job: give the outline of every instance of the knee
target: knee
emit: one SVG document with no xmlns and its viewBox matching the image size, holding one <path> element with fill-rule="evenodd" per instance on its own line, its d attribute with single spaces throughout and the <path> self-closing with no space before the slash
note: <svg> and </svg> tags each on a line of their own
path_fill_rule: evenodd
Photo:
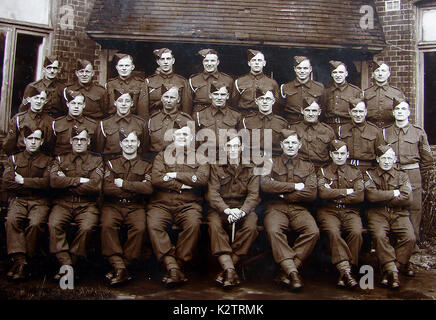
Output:
<svg viewBox="0 0 436 320">
<path fill-rule="evenodd" d="M 357 239 L 362 237 L 362 229 L 360 228 L 358 229 L 352 229 L 349 233 L 349 237 L 353 239 Z"/>
<path fill-rule="evenodd" d="M 82 233 L 88 234 L 92 232 L 94 230 L 95 224 L 91 222 L 85 221 L 86 222 L 82 222 L 79 226 L 79 232 Z"/>
<path fill-rule="evenodd" d="M 44 223 L 43 219 L 38 218 L 36 219 L 30 219 L 29 221 L 28 228 L 33 229 L 39 229 L 43 227 Z"/>
<path fill-rule="evenodd" d="M 144 223 L 139 223 L 132 225 L 132 227 L 131 232 L 137 234 L 141 234 L 145 233 L 146 229 L 146 224 Z"/>
</svg>

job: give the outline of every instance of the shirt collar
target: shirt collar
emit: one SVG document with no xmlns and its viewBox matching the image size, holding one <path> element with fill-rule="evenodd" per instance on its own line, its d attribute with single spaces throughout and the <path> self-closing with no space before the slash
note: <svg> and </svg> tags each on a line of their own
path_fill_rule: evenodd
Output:
<svg viewBox="0 0 436 320">
<path fill-rule="evenodd" d="M 174 74 L 173 70 L 170 74 L 169 72 L 168 74 L 161 71 L 160 68 L 157 68 L 155 73 L 159 75 L 164 78 L 169 78 L 173 77 Z"/>
<path fill-rule="evenodd" d="M 344 91 L 348 84 L 345 80 L 343 83 L 339 85 L 337 83 L 336 85 L 336 81 L 334 84 L 335 90 L 338 89 L 341 91 Z"/>
<path fill-rule="evenodd" d="M 129 76 L 124 79 L 121 78 L 121 76 L 118 76 L 119 81 L 123 82 L 127 84 L 129 84 L 132 78 L 133 78 L 131 73 Z"/>
<path fill-rule="evenodd" d="M 67 118 L 66 116 L 67 121 L 78 121 L 79 123 L 83 123 L 84 119 L 83 120 L 83 115 L 82 115 L 78 117 L 74 117 L 69 114 L 67 114 Z"/>
<path fill-rule="evenodd" d="M 297 78 L 295 81 L 295 86 L 297 87 L 302 86 L 306 86 L 307 88 L 311 88 L 311 82 L 310 80 L 304 83 L 300 82 Z"/>
<path fill-rule="evenodd" d="M 207 72 L 208 71 L 203 71 L 203 76 L 204 80 L 206 80 L 210 77 L 215 77 L 213 78 L 217 79 L 219 78 L 219 74 L 217 70 L 211 73 Z"/>
<path fill-rule="evenodd" d="M 273 113 L 272 112 L 268 114 L 264 114 L 260 112 L 259 111 L 259 115 L 260 119 L 264 120 L 262 119 L 267 118 L 269 120 L 271 120 L 273 116 Z"/>
<path fill-rule="evenodd" d="M 400 130 L 402 130 L 404 134 L 408 134 L 407 133 L 411 125 L 410 124 L 409 122 L 407 125 L 401 128 L 395 125 L 394 128 L 394 129 L 397 135 L 398 133 L 399 135 Z"/>
<path fill-rule="evenodd" d="M 262 79 L 264 77 L 266 76 L 262 73 L 262 72 L 258 74 L 256 74 L 256 75 L 250 72 L 249 74 L 252 79 Z"/>
<path fill-rule="evenodd" d="M 116 112 L 115 117 L 115 122 L 118 122 L 124 119 L 125 121 L 130 122 L 131 117 L 131 113 L 130 113 L 125 116 L 121 116 L 123 117 L 119 116 Z"/>
</svg>

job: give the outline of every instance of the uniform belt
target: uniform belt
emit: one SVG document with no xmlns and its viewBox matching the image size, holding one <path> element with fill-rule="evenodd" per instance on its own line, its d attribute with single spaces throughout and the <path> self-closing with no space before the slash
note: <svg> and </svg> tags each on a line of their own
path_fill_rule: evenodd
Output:
<svg viewBox="0 0 436 320">
<path fill-rule="evenodd" d="M 418 169 L 420 168 L 419 163 L 414 163 L 410 164 L 397 164 L 397 168 L 403 170 L 407 170 Z"/>
<path fill-rule="evenodd" d="M 143 199 L 137 198 L 105 198 L 105 201 L 114 203 L 127 204 L 141 204 L 143 201 Z"/>
<path fill-rule="evenodd" d="M 330 117 L 332 118 L 327 118 L 326 121 L 327 124 L 342 124 L 350 122 L 351 120 L 346 118 L 336 117 Z"/>
<path fill-rule="evenodd" d="M 324 205 L 329 208 L 344 209 L 359 209 L 359 206 L 355 204 L 346 204 L 342 203 L 326 202 Z"/>
<path fill-rule="evenodd" d="M 193 193 L 197 190 L 189 189 L 182 189 L 179 191 L 174 190 L 170 189 L 159 189 L 162 191 L 169 193 L 183 194 L 184 193 Z"/>
<path fill-rule="evenodd" d="M 96 202 L 96 197 L 92 196 L 82 196 L 71 195 L 67 196 L 61 196 L 60 198 L 61 200 L 77 203 Z"/>
<path fill-rule="evenodd" d="M 360 166 L 358 165 L 367 166 L 373 166 L 373 161 L 367 160 L 350 159 L 347 159 L 347 163 L 352 165 L 355 166 Z"/>
</svg>

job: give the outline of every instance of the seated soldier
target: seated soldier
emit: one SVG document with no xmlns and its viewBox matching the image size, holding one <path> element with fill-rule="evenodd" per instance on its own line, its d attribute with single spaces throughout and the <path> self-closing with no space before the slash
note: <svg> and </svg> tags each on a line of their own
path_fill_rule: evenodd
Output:
<svg viewBox="0 0 436 320">
<path fill-rule="evenodd" d="M 5 165 L 3 176 L 3 188 L 9 192 L 9 202 L 8 213 L 6 219 L 6 229 L 7 251 L 12 257 L 14 264 L 7 274 L 8 278 L 15 281 L 27 280 L 30 272 L 27 257 L 32 258 L 38 248 L 40 237 L 44 231 L 43 224 L 46 222 L 49 211 L 49 206 L 50 202 L 48 197 L 49 181 L 49 172 L 48 168 L 52 159 L 40 152 L 40 147 L 43 143 L 44 139 L 42 130 L 38 128 L 33 130 L 26 126 L 22 130 L 26 150 L 17 154 L 10 156 Z M 29 223 L 26 225 L 26 219 Z"/>
<path fill-rule="evenodd" d="M 188 280 L 182 272 L 182 265 L 191 260 L 199 238 L 202 215 L 202 201 L 201 188 L 207 184 L 209 179 L 209 167 L 207 163 L 201 164 L 197 161 L 189 161 L 191 156 L 195 158 L 195 154 L 190 154 L 185 150 L 188 145 L 192 143 L 193 137 L 190 127 L 186 126 L 173 131 L 173 137 L 175 149 L 172 153 L 165 150 L 158 153 L 153 162 L 152 173 L 152 183 L 156 191 L 148 206 L 147 217 L 147 226 L 154 253 L 159 261 L 166 267 L 167 273 L 162 280 L 166 287 L 172 288 Z M 166 230 L 173 223 L 181 226 L 182 230 L 178 236 L 178 240 L 175 247 L 172 243 Z"/>
<path fill-rule="evenodd" d="M 224 147 L 228 157 L 226 164 L 216 164 L 212 165 L 209 185 L 206 198 L 210 206 L 207 216 L 212 254 L 217 257 L 223 271 L 219 273 L 216 279 L 217 284 L 225 288 L 230 288 L 239 284 L 239 279 L 235 267 L 241 256 L 246 255 L 257 236 L 257 216 L 254 210 L 256 206 L 260 201 L 259 194 L 259 177 L 253 174 L 253 164 L 242 164 L 241 153 L 243 148 L 240 139 L 237 135 L 229 135 L 229 140 Z M 232 226 L 232 238 L 229 244 L 229 238 L 225 230 L 225 226 Z M 236 224 L 238 228 L 235 235 Z"/>
<path fill-rule="evenodd" d="M 368 222 L 368 227 L 376 246 L 376 252 L 379 262 L 382 266 L 383 274 L 381 284 L 385 286 L 389 286 L 393 289 L 399 288 L 400 284 L 398 272 L 399 269 L 407 274 L 407 265 L 414 248 L 416 240 L 412 224 L 409 219 L 409 208 L 412 189 L 408 175 L 404 171 L 398 170 L 394 167 L 397 157 L 391 146 L 387 145 L 382 145 L 377 148 L 377 157 L 378 167 L 367 171 L 365 175 L 365 187 L 366 197 L 370 204 L 367 212 Z M 387 235 L 393 236 L 396 241 L 393 246 L 390 242 L 391 238 Z"/>
<path fill-rule="evenodd" d="M 271 246 L 274 259 L 276 263 L 280 264 L 281 269 L 278 279 L 279 284 L 294 291 L 299 290 L 304 286 L 298 272 L 298 268 L 311 253 L 319 237 L 319 230 L 314 219 L 307 209 L 308 205 L 315 200 L 317 191 L 317 184 L 315 171 L 312 163 L 299 158 L 298 153 L 302 145 L 300 138 L 295 130 L 283 129 L 281 145 L 283 152 L 280 156 L 274 157 L 271 172 L 261 178 L 261 189 L 265 194 L 266 206 L 264 224 Z M 299 234 L 291 249 L 285 232 L 289 227 Z"/>
<path fill-rule="evenodd" d="M 78 257 L 86 257 L 89 241 L 93 230 L 97 225 L 99 217 L 99 211 L 96 204 L 96 200 L 101 190 L 103 174 L 103 165 L 101 157 L 88 151 L 90 140 L 87 130 L 73 127 L 70 141 L 73 151 L 56 157 L 50 170 L 50 186 L 58 191 L 53 201 L 54 205 L 51 211 L 48 224 L 50 236 L 50 251 L 55 254 L 61 266 L 65 265 L 72 266 L 76 264 Z M 78 223 L 78 231 L 69 246 L 66 236 L 67 229 L 72 221 Z M 57 281 L 65 274 L 58 272 L 53 279 Z M 76 269 L 74 275 L 78 275 Z"/>
<path fill-rule="evenodd" d="M 357 267 L 359 254 L 362 242 L 362 224 L 360 216 L 360 205 L 364 200 L 364 187 L 362 173 L 355 167 L 345 164 L 349 155 L 346 144 L 342 141 L 338 140 L 333 140 L 330 144 L 330 155 L 332 163 L 321 168 L 318 172 L 318 184 L 319 196 L 322 200 L 321 204 L 318 208 L 317 215 L 321 230 L 326 232 L 329 239 L 331 254 L 331 260 L 338 270 L 339 274 L 338 286 L 353 288 L 357 286 L 357 282 L 352 275 L 351 265 Z M 347 234 L 345 240 L 341 237 L 341 230 Z"/>
<path fill-rule="evenodd" d="M 101 233 L 102 253 L 107 258 L 113 269 L 106 277 L 112 287 L 123 284 L 131 278 L 126 268 L 126 263 L 140 260 L 144 241 L 146 228 L 145 195 L 150 195 L 153 191 L 150 174 L 151 170 L 151 164 L 140 159 L 137 153 L 140 143 L 136 131 L 127 132 L 119 131 L 120 143 L 123 155 L 107 162 L 104 179 L 103 189 L 105 200 L 101 212 Z M 118 233 L 122 224 L 127 225 L 128 229 L 127 238 L 122 249 Z"/>
</svg>

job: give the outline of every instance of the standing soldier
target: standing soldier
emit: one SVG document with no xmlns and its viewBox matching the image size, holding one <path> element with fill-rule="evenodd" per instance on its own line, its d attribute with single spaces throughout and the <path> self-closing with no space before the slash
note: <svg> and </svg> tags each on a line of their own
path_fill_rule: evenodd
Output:
<svg viewBox="0 0 436 320">
<path fill-rule="evenodd" d="M 72 266 L 76 264 L 78 257 L 86 257 L 89 241 L 93 230 L 97 225 L 99 217 L 99 211 L 95 203 L 101 190 L 103 175 L 103 165 L 101 157 L 91 153 L 87 149 L 90 143 L 88 132 L 74 127 L 71 132 L 71 138 L 72 152 L 63 155 L 57 156 L 50 170 L 50 186 L 57 191 L 56 196 L 53 200 L 54 205 L 49 216 L 50 250 L 57 258 L 61 266 Z M 75 236 L 70 246 L 67 241 L 66 229 L 73 220 L 79 225 Z M 54 280 L 59 281 L 64 274 L 60 271 L 55 276 Z M 76 276 L 77 270 L 74 270 Z"/>
<path fill-rule="evenodd" d="M 277 82 L 263 73 L 263 69 L 266 65 L 266 61 L 263 53 L 259 51 L 251 49 L 248 49 L 247 53 L 248 57 L 248 66 L 251 68 L 249 73 L 235 80 L 232 94 L 231 103 L 244 116 L 258 112 L 258 108 L 255 102 L 256 88 L 260 87 L 273 92 L 274 98 L 277 101 L 279 97 L 279 88 Z"/>
<path fill-rule="evenodd" d="M 367 120 L 382 128 L 391 125 L 394 121 L 392 114 L 394 98 L 401 101 L 406 99 L 402 91 L 388 84 L 388 82 L 390 75 L 390 69 L 388 65 L 383 62 L 373 61 L 373 72 L 372 76 L 375 81 L 374 85 L 364 91 L 364 97 L 368 112 Z"/>
<path fill-rule="evenodd" d="M 187 80 L 182 76 L 174 73 L 173 68 L 175 61 L 175 59 L 171 50 L 167 48 L 161 48 L 153 51 L 153 52 L 157 58 L 155 62 L 159 65 L 154 74 L 145 80 L 146 86 L 141 95 L 145 95 L 145 97 L 140 97 L 140 99 L 145 99 L 144 101 L 148 100 L 148 111 L 150 115 L 162 109 L 162 104 L 161 99 L 162 95 L 161 88 L 163 86 L 169 88 L 173 86 L 177 87 L 179 91 L 181 103 L 180 107 L 182 111 L 190 115 L 192 111 L 192 101 L 189 95 L 189 85 Z"/>
<path fill-rule="evenodd" d="M 130 280 L 130 276 L 126 268 L 126 264 L 140 259 L 144 241 L 146 228 L 145 195 L 150 195 L 153 191 L 151 180 L 151 165 L 139 158 L 137 151 L 140 144 L 137 132 L 133 131 L 119 132 L 120 145 L 122 149 L 122 155 L 112 160 L 107 161 L 103 189 L 105 201 L 101 211 L 101 232 L 102 252 L 114 269 L 105 276 L 111 286 L 121 285 Z M 122 249 L 118 232 L 123 223 L 128 227 L 127 238 Z"/>
<path fill-rule="evenodd" d="M 71 138 L 71 131 L 74 126 L 86 128 L 89 134 L 91 141 L 90 149 L 94 151 L 95 145 L 95 134 L 97 129 L 97 125 L 96 121 L 83 115 L 83 111 L 85 108 L 85 97 L 81 92 L 68 90 L 65 93 L 66 102 L 68 110 L 68 115 L 56 119 L 52 122 L 53 140 L 54 154 L 57 155 L 71 151 L 70 136 Z"/>
<path fill-rule="evenodd" d="M 75 74 L 77 78 L 77 82 L 69 85 L 64 89 L 64 103 L 66 103 L 65 95 L 68 90 L 79 91 L 85 96 L 85 100 L 86 108 L 83 112 L 84 115 L 97 121 L 107 117 L 107 107 L 108 101 L 105 88 L 98 84 L 92 82 L 95 72 L 91 63 L 91 62 L 87 60 L 77 59 Z"/>
<path fill-rule="evenodd" d="M 44 60 L 42 69 L 43 77 L 42 79 L 31 83 L 27 85 L 24 91 L 24 97 L 30 96 L 28 90 L 32 90 L 31 87 L 37 88 L 41 91 L 45 91 L 47 95 L 47 100 L 43 112 L 47 113 L 54 118 L 64 115 L 66 112 L 62 102 L 63 96 L 63 90 L 65 86 L 64 82 L 58 78 L 61 69 L 59 60 L 57 56 L 47 56 Z M 28 110 L 28 101 L 24 99 L 18 110 L 21 112 Z"/>
<path fill-rule="evenodd" d="M 425 177 L 428 172 L 434 167 L 434 160 L 425 131 L 418 126 L 414 125 L 409 122 L 410 110 L 409 104 L 405 101 L 400 102 L 394 99 L 393 117 L 395 118 L 395 123 L 383 130 L 383 134 L 386 141 L 393 149 L 397 157 L 398 162 L 397 164 L 398 168 L 404 170 L 408 176 L 412 186 L 412 197 L 410 207 L 410 218 L 417 241 L 420 239 L 420 227 L 422 215 L 422 181 L 421 174 Z M 409 271 L 413 276 L 413 270 L 409 264 Z"/>
<path fill-rule="evenodd" d="M 331 76 L 334 82 L 332 86 L 324 90 L 324 92 L 321 98 L 321 105 L 324 109 L 324 114 L 325 122 L 331 126 L 337 134 L 338 126 L 346 124 L 351 122 L 349 111 L 349 105 L 350 99 L 357 98 L 363 98 L 363 93 L 361 89 L 347 82 L 346 80 L 348 73 L 346 65 L 340 61 L 332 61 L 328 61 L 331 67 Z"/>
<path fill-rule="evenodd" d="M 116 113 L 115 102 L 116 101 L 115 97 L 116 95 L 114 89 L 123 92 L 131 92 L 132 94 L 133 106 L 131 112 L 148 121 L 149 114 L 148 113 L 148 101 L 146 101 L 147 95 L 141 95 L 141 99 L 139 98 L 141 91 L 146 89 L 144 83 L 144 79 L 138 76 L 132 74 L 135 67 L 132 56 L 127 54 L 120 53 L 113 56 L 116 63 L 116 69 L 118 73 L 117 77 L 109 79 L 105 86 L 108 97 L 108 115 L 112 115 Z"/>
<path fill-rule="evenodd" d="M 210 106 L 212 102 L 209 96 L 211 91 L 211 83 L 214 82 L 223 83 L 229 91 L 233 84 L 233 78 L 226 74 L 218 71 L 219 60 L 218 53 L 212 49 L 203 49 L 198 52 L 203 58 L 203 65 L 204 69 L 203 72 L 192 75 L 189 79 L 190 95 L 192 96 L 193 106 L 193 113 L 198 112 Z M 230 91 L 228 95 L 232 95 Z"/>
<path fill-rule="evenodd" d="M 41 146 L 41 150 L 45 153 L 50 153 L 50 146 L 52 138 L 51 125 L 53 118 L 48 113 L 42 112 L 47 100 L 47 93 L 41 89 L 31 86 L 26 89 L 26 96 L 24 96 L 24 100 L 28 101 L 30 107 L 25 111 L 16 114 L 10 120 L 8 126 L 9 130 L 3 142 L 3 150 L 9 155 L 26 150 L 24 139 L 24 135 L 23 128 L 27 126 L 33 130 L 36 128 L 41 128 L 46 143 Z"/>
<path fill-rule="evenodd" d="M 391 146 L 384 145 L 377 147 L 377 157 L 378 167 L 367 171 L 365 175 L 365 183 L 366 199 L 371 203 L 367 212 L 369 230 L 376 245 L 376 252 L 379 262 L 382 266 L 383 274 L 381 284 L 396 289 L 400 286 L 398 270 L 409 273 L 407 265 L 414 248 L 416 239 L 414 234 L 413 227 L 410 221 L 408 208 L 412 192 L 412 188 L 407 174 L 403 171 L 395 169 L 394 164 L 397 159 L 394 151 Z M 389 235 L 395 237 L 395 243 L 392 247 Z"/>
<path fill-rule="evenodd" d="M 381 129 L 366 120 L 367 111 L 365 103 L 363 100 L 356 98 L 352 98 L 349 103 L 348 110 L 350 116 L 353 122 L 338 126 L 337 137 L 346 143 L 349 154 L 348 163 L 359 168 L 363 174 L 371 167 L 376 166 L 375 157 L 376 148 L 383 143 L 383 138 Z"/>
<path fill-rule="evenodd" d="M 362 222 L 360 216 L 360 205 L 364 200 L 364 186 L 362 174 L 359 169 L 345 163 L 349 155 L 345 142 L 338 140 L 333 140 L 330 144 L 330 155 L 332 163 L 321 168 L 317 173 L 319 196 L 322 201 L 317 211 L 317 218 L 320 224 L 320 230 L 326 232 L 329 239 L 331 254 L 331 261 L 335 265 L 339 272 L 338 286 L 353 288 L 357 286 L 357 282 L 352 275 L 351 265 L 357 268 L 359 254 L 362 243 Z M 342 238 L 341 231 L 346 232 L 346 239 Z"/>
<path fill-rule="evenodd" d="M 253 164 L 242 164 L 241 154 L 243 147 L 239 137 L 235 135 L 229 135 L 229 139 L 224 148 L 228 156 L 226 164 L 216 164 L 211 166 L 211 174 L 206 199 L 210 205 L 207 216 L 212 254 L 217 257 L 223 271 L 219 273 L 216 279 L 217 284 L 225 288 L 230 288 L 239 284 L 239 278 L 235 269 L 240 257 L 246 255 L 257 236 L 257 216 L 254 210 L 256 206 L 260 201 L 259 194 L 259 176 L 253 175 Z M 231 226 L 232 232 L 231 243 L 226 230 Z M 239 230 L 235 233 L 236 224 Z"/>
<path fill-rule="evenodd" d="M 7 250 L 8 254 L 12 256 L 14 264 L 7 274 L 8 278 L 15 281 L 19 281 L 26 280 L 30 274 L 27 261 L 27 257 L 32 258 L 38 247 L 39 240 L 44 230 L 43 225 L 46 222 L 49 211 L 49 200 L 47 194 L 49 186 L 49 172 L 48 168 L 51 162 L 51 158 L 45 155 L 40 152 L 40 147 L 43 143 L 44 139 L 42 130 L 38 128 L 34 130 L 24 126 L 23 130 L 24 142 L 26 150 L 17 154 L 10 156 L 5 165 L 3 176 L 3 188 L 9 192 L 9 204 L 6 222 Z M 26 219 L 29 223 L 26 225 Z"/>
<path fill-rule="evenodd" d="M 271 246 L 274 259 L 281 267 L 278 283 L 294 291 L 301 289 L 303 284 L 298 272 L 298 268 L 311 253 L 319 237 L 319 230 L 314 219 L 307 209 L 307 205 L 316 199 L 317 189 L 317 180 L 313 164 L 299 158 L 298 153 L 302 143 L 296 131 L 285 128 L 282 132 L 282 139 L 281 146 L 284 153 L 273 158 L 272 170 L 270 174 L 261 177 L 261 190 L 269 196 L 266 206 L 264 224 Z M 299 234 L 291 249 L 285 233 L 289 227 Z"/>
<path fill-rule="evenodd" d="M 324 89 L 324 85 L 311 79 L 312 67 L 309 58 L 302 56 L 294 56 L 294 70 L 296 74 L 296 79 L 290 82 L 281 85 L 280 89 L 282 98 L 284 99 L 283 115 L 291 125 L 299 121 L 303 120 L 302 112 L 300 111 L 304 109 L 304 100 L 309 97 L 316 100 L 319 105 Z"/>
<path fill-rule="evenodd" d="M 290 126 L 291 129 L 296 131 L 301 138 L 302 146 L 299 154 L 302 159 L 311 161 L 314 165 L 316 170 L 317 170 L 329 161 L 329 144 L 335 137 L 334 131 L 330 126 L 319 121 L 319 117 L 321 114 L 321 109 L 315 98 L 307 97 L 303 99 L 302 111 L 304 118 L 304 120 Z"/>
<path fill-rule="evenodd" d="M 197 245 L 200 232 L 200 227 L 202 216 L 202 201 L 201 188 L 207 185 L 209 178 L 209 163 L 201 164 L 197 161 L 191 163 L 189 158 L 194 150 L 184 150 L 188 145 L 192 144 L 193 136 L 189 127 L 186 126 L 174 131 L 173 135 L 175 150 L 171 154 L 161 151 L 153 161 L 152 174 L 152 183 L 156 191 L 148 206 L 147 217 L 147 226 L 154 253 L 159 261 L 165 266 L 167 272 L 162 281 L 166 287 L 171 288 L 187 281 L 182 271 L 183 264 L 191 260 Z M 178 237 L 177 244 L 173 245 L 167 232 L 167 228 L 174 223 L 183 228 Z"/>
<path fill-rule="evenodd" d="M 114 104 L 116 108 L 116 114 L 100 122 L 99 128 L 97 130 L 97 146 L 97 150 L 104 158 L 106 160 L 116 157 L 122 153 L 122 149 L 120 145 L 119 136 L 119 132 L 123 131 L 126 132 L 136 131 L 138 135 L 138 139 L 145 145 L 146 137 L 146 125 L 144 120 L 138 116 L 131 113 L 131 109 L 133 105 L 133 100 L 134 94 L 131 92 L 118 91 L 118 89 L 114 89 L 114 97 L 115 101 Z M 145 155 L 145 148 L 141 148 L 139 153 Z"/>
</svg>

